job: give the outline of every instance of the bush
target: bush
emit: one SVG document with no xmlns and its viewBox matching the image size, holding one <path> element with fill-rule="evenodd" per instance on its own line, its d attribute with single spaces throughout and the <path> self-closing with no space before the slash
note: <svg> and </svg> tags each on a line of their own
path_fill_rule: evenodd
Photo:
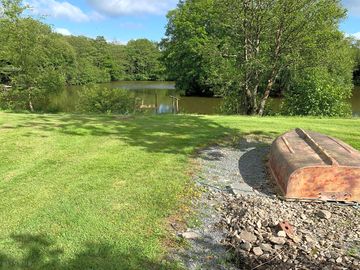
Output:
<svg viewBox="0 0 360 270">
<path fill-rule="evenodd" d="M 106 113 L 127 114 L 132 113 L 136 111 L 138 107 L 138 100 L 129 90 L 119 89 L 101 88 L 97 86 L 90 86 L 83 88 L 79 95 L 79 103 L 77 107 L 79 111 L 83 112 L 102 113 Z"/>
<path fill-rule="evenodd" d="M 31 111 L 30 105 L 30 101 L 35 111 L 43 111 L 44 107 L 47 102 L 47 97 L 43 89 L 36 88 L 26 89 L 21 89 L 14 87 L 7 89 L 2 88 L 0 84 L 0 109 L 4 110 L 17 111 Z"/>
<path fill-rule="evenodd" d="M 327 116 L 336 117 L 334 116 L 342 117 L 351 115 L 351 107 L 349 102 L 352 92 L 352 84 L 343 81 L 336 76 L 332 76 L 327 70 L 321 69 L 312 69 L 304 73 L 305 75 L 301 78 L 296 78 L 290 90 L 286 93 L 284 102 L 282 106 L 282 113 L 288 115 L 299 115 L 304 116 L 308 115 L 315 116 Z"/>
</svg>

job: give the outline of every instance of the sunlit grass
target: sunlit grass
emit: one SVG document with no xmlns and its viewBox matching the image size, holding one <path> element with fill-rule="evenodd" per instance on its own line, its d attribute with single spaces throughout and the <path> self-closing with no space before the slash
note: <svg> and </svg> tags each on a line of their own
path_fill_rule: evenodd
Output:
<svg viewBox="0 0 360 270">
<path fill-rule="evenodd" d="M 260 134 L 272 138 L 294 127 L 309 129 L 335 136 L 360 149 L 360 120 L 354 119 L 272 118 L 259 118 L 228 116 L 199 116 L 181 115 L 128 117 L 60 114 L 56 115 L 44 115 L 0 113 L 0 268 L 5 269 L 157 269 L 170 267 L 161 262 L 162 255 L 167 251 L 162 242 L 166 235 L 166 218 L 176 212 L 189 180 L 189 159 L 195 149 L 230 135 Z"/>
</svg>

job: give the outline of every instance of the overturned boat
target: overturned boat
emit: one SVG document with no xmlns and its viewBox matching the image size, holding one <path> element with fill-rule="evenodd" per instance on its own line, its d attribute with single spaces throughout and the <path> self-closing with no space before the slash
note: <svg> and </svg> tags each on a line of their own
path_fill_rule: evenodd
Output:
<svg viewBox="0 0 360 270">
<path fill-rule="evenodd" d="M 271 146 L 269 165 L 272 173 L 285 198 L 290 199 L 304 199 L 330 201 L 360 202 L 360 152 L 343 142 L 332 137 L 317 133 L 300 129 L 295 129 L 277 138 Z"/>
</svg>

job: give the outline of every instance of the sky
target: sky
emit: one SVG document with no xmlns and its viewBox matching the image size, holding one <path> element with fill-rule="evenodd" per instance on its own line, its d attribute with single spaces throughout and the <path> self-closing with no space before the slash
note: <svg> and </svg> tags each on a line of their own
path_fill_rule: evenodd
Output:
<svg viewBox="0 0 360 270">
<path fill-rule="evenodd" d="M 125 44 L 131 39 L 146 38 L 155 41 L 160 41 L 165 33 L 165 27 L 167 22 L 166 15 L 168 11 L 176 7 L 178 0 L 27 0 L 26 2 L 31 8 L 31 12 L 33 16 L 41 17 L 45 22 L 50 24 L 56 32 L 66 35 L 84 35 L 89 37 L 104 36 L 108 41 L 113 42 L 113 41 Z M 347 34 L 352 35 L 360 39 L 360 0 L 342 0 L 343 4 L 348 10 L 348 18 L 341 23 L 341 30 Z"/>
</svg>

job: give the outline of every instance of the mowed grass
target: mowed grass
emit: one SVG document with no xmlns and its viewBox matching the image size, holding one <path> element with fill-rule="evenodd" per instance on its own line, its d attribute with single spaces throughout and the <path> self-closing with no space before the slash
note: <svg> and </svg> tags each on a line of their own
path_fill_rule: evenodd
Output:
<svg viewBox="0 0 360 270">
<path fill-rule="evenodd" d="M 326 119 L 269 117 L 265 118 L 226 116 L 201 116 L 181 115 L 124 117 L 62 114 L 58 115 L 16 114 L 0 113 L 0 269 L 165 269 L 175 267 L 161 260 L 166 252 L 164 240 L 168 236 L 166 232 L 166 219 L 177 212 L 189 182 L 189 160 L 196 149 L 229 135 L 238 136 L 253 134 L 268 136 L 272 138 L 292 128 L 300 127 L 336 136 L 360 150 L 360 119 Z"/>
</svg>

